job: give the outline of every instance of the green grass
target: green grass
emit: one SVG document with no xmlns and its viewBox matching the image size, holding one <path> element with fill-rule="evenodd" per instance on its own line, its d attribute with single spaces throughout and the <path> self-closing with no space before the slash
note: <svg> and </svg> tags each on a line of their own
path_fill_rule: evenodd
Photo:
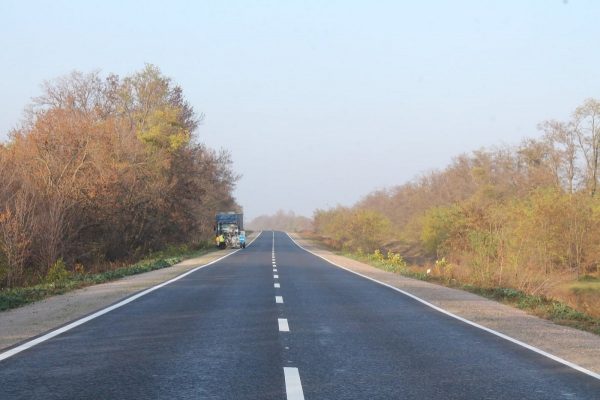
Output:
<svg viewBox="0 0 600 400">
<path fill-rule="evenodd" d="M 185 259 L 196 257 L 209 252 L 211 250 L 205 248 L 190 250 L 186 247 L 173 247 L 164 251 L 156 253 L 134 264 L 100 273 L 90 274 L 73 275 L 67 279 L 55 282 L 38 284 L 33 286 L 7 289 L 0 290 L 0 311 L 16 308 L 54 295 L 63 294 L 67 292 L 87 286 L 111 281 L 125 277 L 164 268 L 169 267 Z"/>
<path fill-rule="evenodd" d="M 600 281 L 596 280 L 597 281 L 587 280 L 579 280 L 577 281 L 569 284 L 568 287 L 570 290 L 577 291 L 581 291 L 596 292 L 600 295 Z"/>
<path fill-rule="evenodd" d="M 578 282 L 586 282 L 599 283 L 600 285 L 600 278 L 590 275 L 582 275 L 578 280 Z"/>
</svg>

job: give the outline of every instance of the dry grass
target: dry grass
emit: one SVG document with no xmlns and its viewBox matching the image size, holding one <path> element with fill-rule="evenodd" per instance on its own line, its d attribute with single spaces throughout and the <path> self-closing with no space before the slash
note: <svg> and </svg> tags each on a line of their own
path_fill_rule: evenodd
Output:
<svg viewBox="0 0 600 400">
<path fill-rule="evenodd" d="M 600 279 L 592 276 L 586 276 L 577 280 L 564 283 L 550 291 L 549 296 L 564 302 L 573 308 L 597 318 L 600 318 Z"/>
</svg>

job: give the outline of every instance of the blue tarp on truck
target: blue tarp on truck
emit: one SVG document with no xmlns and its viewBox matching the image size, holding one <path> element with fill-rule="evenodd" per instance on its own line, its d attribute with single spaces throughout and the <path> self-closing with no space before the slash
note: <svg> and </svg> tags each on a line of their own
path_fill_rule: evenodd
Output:
<svg viewBox="0 0 600 400">
<path fill-rule="evenodd" d="M 237 224 L 239 231 L 243 230 L 243 214 L 239 213 L 216 213 L 216 220 L 217 226 L 219 229 L 221 225 L 233 224 Z"/>
</svg>

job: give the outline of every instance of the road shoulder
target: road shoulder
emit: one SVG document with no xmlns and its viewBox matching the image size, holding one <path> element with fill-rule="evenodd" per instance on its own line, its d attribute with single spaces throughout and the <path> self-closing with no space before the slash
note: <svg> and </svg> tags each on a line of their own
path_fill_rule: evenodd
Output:
<svg viewBox="0 0 600 400">
<path fill-rule="evenodd" d="M 401 276 L 397 274 L 381 270 L 363 263 L 333 253 L 295 234 L 289 234 L 299 245 L 333 263 L 411 294 L 453 314 L 523 342 L 596 373 L 600 373 L 600 337 L 594 334 L 559 325 L 528 314 L 523 311 L 482 297 L 471 293 Z"/>
</svg>

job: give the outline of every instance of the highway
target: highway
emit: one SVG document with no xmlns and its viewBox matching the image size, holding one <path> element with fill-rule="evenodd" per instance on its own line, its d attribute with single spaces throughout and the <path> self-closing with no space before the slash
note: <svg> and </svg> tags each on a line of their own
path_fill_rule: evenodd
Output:
<svg viewBox="0 0 600 400">
<path fill-rule="evenodd" d="M 336 267 L 301 249 L 283 232 L 263 232 L 249 247 L 172 282 L 26 349 L 4 357 L 0 363 L 0 399 L 429 399 L 600 399 L 600 381 L 541 355 L 439 312 L 394 290 Z"/>
</svg>

